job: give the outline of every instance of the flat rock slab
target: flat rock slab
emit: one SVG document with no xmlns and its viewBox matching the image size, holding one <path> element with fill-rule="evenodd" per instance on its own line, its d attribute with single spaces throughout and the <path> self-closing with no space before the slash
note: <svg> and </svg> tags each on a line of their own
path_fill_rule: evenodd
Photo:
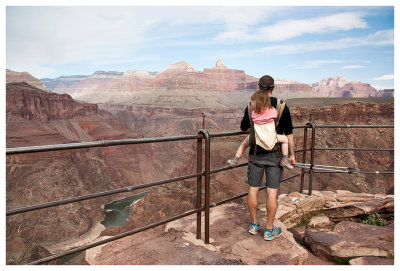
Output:
<svg viewBox="0 0 400 271">
<path fill-rule="evenodd" d="M 394 198 L 387 198 L 385 199 L 378 199 L 373 201 L 367 202 L 362 202 L 354 203 L 339 207 L 324 210 L 325 215 L 331 218 L 337 219 L 357 216 L 369 214 L 375 212 L 394 212 Z"/>
<path fill-rule="evenodd" d="M 394 265 L 394 259 L 388 259 L 380 257 L 358 257 L 360 258 L 356 258 L 349 261 L 350 265 Z"/>
<path fill-rule="evenodd" d="M 171 232 L 164 232 L 163 227 L 158 227 L 127 237 L 123 238 L 105 245 L 100 248 L 90 249 L 86 251 L 86 259 L 90 265 L 175 265 L 226 264 L 222 258 L 217 254 L 203 247 L 194 245 L 183 238 L 182 234 Z"/>
<path fill-rule="evenodd" d="M 204 232 L 202 232 L 202 240 L 196 239 L 196 216 L 192 215 L 169 223 L 163 227 L 162 226 L 112 242 L 104 246 L 99 250 L 87 251 L 87 259 L 91 259 L 89 264 L 102 265 L 191 265 L 205 264 L 210 265 L 226 264 L 277 265 L 285 265 L 302 264 L 308 257 L 307 251 L 298 244 L 282 222 L 276 220 L 275 226 L 281 226 L 283 231 L 281 236 L 271 241 L 264 241 L 262 229 L 255 236 L 248 233 L 250 222 L 248 210 L 241 205 L 233 203 L 219 206 L 211 209 L 210 216 L 210 244 L 204 244 Z M 264 214 L 260 211 L 259 221 L 263 221 L 262 217 Z M 261 223 L 261 229 L 265 228 L 265 222 Z M 201 221 L 204 223 L 204 216 Z"/>
<path fill-rule="evenodd" d="M 250 225 L 250 217 L 247 208 L 241 205 L 232 203 L 234 204 L 227 204 L 213 208 L 210 217 L 210 240 L 211 244 L 216 248 L 216 252 L 223 258 L 238 261 L 247 264 L 277 264 L 281 265 L 286 264 L 301 264 L 308 258 L 307 251 L 294 240 L 292 233 L 288 232 L 285 225 L 278 220 L 275 220 L 275 226 L 280 226 L 283 231 L 282 236 L 271 241 L 265 241 L 263 238 L 263 231 L 265 228 L 264 212 L 259 211 L 259 219 L 261 223 L 260 231 L 254 236 L 248 233 L 248 229 Z M 172 222 L 167 225 L 167 229 L 170 227 L 187 232 L 195 232 L 195 221 L 193 217 L 191 224 L 188 219 L 179 221 L 184 223 L 179 223 Z"/>
<path fill-rule="evenodd" d="M 394 252 L 394 225 L 392 224 L 382 227 L 362 224 L 353 222 L 344 221 L 337 224 L 334 231 L 307 229 L 304 235 L 304 240 L 307 246 L 311 248 L 312 252 L 316 255 L 330 259 L 337 257 L 344 258 L 350 258 L 366 256 L 390 257 Z"/>
</svg>

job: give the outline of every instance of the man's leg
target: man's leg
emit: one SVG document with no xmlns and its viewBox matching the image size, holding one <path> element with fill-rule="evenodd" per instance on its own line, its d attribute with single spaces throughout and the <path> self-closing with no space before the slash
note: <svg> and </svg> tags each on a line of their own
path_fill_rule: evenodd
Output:
<svg viewBox="0 0 400 271">
<path fill-rule="evenodd" d="M 270 241 L 277 237 L 281 235 L 282 231 L 281 227 L 274 227 L 274 221 L 278 206 L 278 194 L 280 186 L 280 182 L 282 181 L 283 175 L 283 168 L 271 166 L 272 167 L 267 167 L 266 171 L 267 179 L 267 192 L 266 190 L 267 195 L 266 206 L 267 211 L 266 220 L 266 224 L 267 228 L 264 232 L 264 238 L 266 241 Z M 275 159 L 279 159 L 276 152 L 275 155 L 274 153 Z"/>
<path fill-rule="evenodd" d="M 248 207 L 252 221 L 253 224 L 259 223 L 258 222 L 257 212 L 258 208 L 258 195 L 259 187 L 255 187 L 249 186 L 248 197 Z"/>
<path fill-rule="evenodd" d="M 273 227 L 274 221 L 278 206 L 278 200 L 277 202 L 278 193 L 279 189 L 267 188 L 266 193 L 267 193 L 266 208 L 267 212 L 266 219 L 266 223 L 267 229 L 272 229 Z"/>
</svg>

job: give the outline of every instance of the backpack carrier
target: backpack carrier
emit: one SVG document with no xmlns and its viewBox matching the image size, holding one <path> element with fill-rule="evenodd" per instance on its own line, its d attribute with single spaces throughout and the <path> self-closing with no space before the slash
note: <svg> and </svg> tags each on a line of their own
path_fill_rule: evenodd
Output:
<svg viewBox="0 0 400 271">
<path fill-rule="evenodd" d="M 285 101 L 281 99 L 277 99 L 277 104 L 276 108 L 277 112 L 277 117 L 274 123 L 274 127 L 268 127 L 266 132 L 268 132 L 268 141 L 276 139 L 275 143 L 271 148 L 270 144 L 263 144 L 262 139 L 263 136 L 267 136 L 264 134 L 258 134 L 263 131 L 259 129 L 255 125 L 252 119 L 251 101 L 248 105 L 248 113 L 251 126 L 250 129 L 249 138 L 250 146 L 254 148 L 253 157 L 253 162 L 256 163 L 256 156 L 257 148 L 260 147 L 268 151 L 275 151 L 279 149 L 279 146 L 277 138 L 276 128 L 282 115 L 283 111 L 285 107 Z"/>
</svg>

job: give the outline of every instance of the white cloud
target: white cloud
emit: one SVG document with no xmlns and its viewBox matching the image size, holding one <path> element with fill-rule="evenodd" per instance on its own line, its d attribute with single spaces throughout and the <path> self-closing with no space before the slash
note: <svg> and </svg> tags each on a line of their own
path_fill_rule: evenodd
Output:
<svg viewBox="0 0 400 271">
<path fill-rule="evenodd" d="M 388 74 L 390 75 L 385 75 L 378 77 L 373 78 L 370 80 L 378 81 L 393 80 L 394 80 L 394 75 L 392 74 Z"/>
<path fill-rule="evenodd" d="M 261 54 L 265 54 L 282 55 L 304 53 L 317 51 L 332 50 L 338 50 L 350 48 L 354 47 L 369 46 L 381 46 L 390 45 L 394 44 L 394 32 L 392 28 L 388 30 L 383 30 L 363 37 L 349 38 L 345 38 L 336 40 L 308 42 L 302 43 L 284 44 L 267 46 L 252 50 L 245 50 L 232 53 L 228 55 L 233 57 L 254 55 Z"/>
<path fill-rule="evenodd" d="M 22 65 L 27 62 L 38 63 L 48 63 L 61 64 L 85 59 L 104 58 L 110 53 L 123 55 L 125 51 L 120 42 L 122 39 L 128 46 L 134 40 L 139 42 L 141 38 L 141 29 L 130 19 L 133 14 L 122 8 L 111 7 L 107 8 L 85 7 L 8 7 L 7 12 L 7 61 L 14 65 Z M 108 14 L 119 14 L 112 17 Z"/>
<path fill-rule="evenodd" d="M 136 58 L 139 50 L 155 45 L 168 46 L 173 42 L 185 44 L 181 37 L 199 35 L 198 31 L 193 33 L 191 26 L 196 24 L 202 26 L 203 31 L 210 31 L 209 25 L 226 29 L 244 29 L 267 19 L 266 9 L 280 10 L 285 8 L 273 7 L 262 7 L 258 8 L 250 7 L 144 7 L 52 7 L 17 7 L 7 7 L 7 35 L 6 39 L 7 57 L 7 66 L 23 70 L 28 66 L 32 67 L 38 64 L 57 66 L 65 64 L 77 63 L 82 61 L 98 63 L 111 63 L 114 59 L 120 61 L 126 58 Z M 203 40 L 198 41 L 186 40 L 197 45 L 201 42 L 207 43 Z"/>
<path fill-rule="evenodd" d="M 342 69 L 358 69 L 365 68 L 365 66 L 361 65 L 347 65 L 349 66 L 344 66 L 340 68 Z"/>
<path fill-rule="evenodd" d="M 367 28 L 368 24 L 362 19 L 363 14 L 358 12 L 348 12 L 346 13 L 341 13 L 308 19 L 296 20 L 284 20 L 271 25 L 253 30 L 247 27 L 240 29 L 229 29 L 226 31 L 217 35 L 216 39 L 219 40 L 254 41 L 281 41 L 300 36 L 306 34 L 327 33 L 340 30 L 344 31 L 354 29 Z"/>
<path fill-rule="evenodd" d="M 358 13 L 340 13 L 323 17 L 301 20 L 289 20 L 283 21 L 271 26 L 266 27 L 260 30 L 260 34 L 265 37 L 265 40 L 272 41 L 280 41 L 285 40 L 306 34 L 325 33 L 341 30 L 347 30 L 363 28 L 367 28 L 367 23 L 361 19 L 362 14 Z"/>
</svg>

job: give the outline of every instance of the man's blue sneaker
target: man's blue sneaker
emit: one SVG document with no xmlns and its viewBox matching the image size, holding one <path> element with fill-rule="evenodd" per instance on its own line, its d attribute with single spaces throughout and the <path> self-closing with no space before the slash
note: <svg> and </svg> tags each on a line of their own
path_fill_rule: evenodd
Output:
<svg viewBox="0 0 400 271">
<path fill-rule="evenodd" d="M 265 230 L 264 235 L 264 240 L 269 241 L 270 241 L 277 237 L 281 235 L 282 233 L 281 227 L 278 227 L 276 228 L 273 226 L 272 230 Z"/>
<path fill-rule="evenodd" d="M 257 234 L 257 230 L 258 231 L 260 227 L 260 223 L 259 222 L 256 224 L 251 224 L 250 226 L 249 233 L 254 235 Z"/>
</svg>

